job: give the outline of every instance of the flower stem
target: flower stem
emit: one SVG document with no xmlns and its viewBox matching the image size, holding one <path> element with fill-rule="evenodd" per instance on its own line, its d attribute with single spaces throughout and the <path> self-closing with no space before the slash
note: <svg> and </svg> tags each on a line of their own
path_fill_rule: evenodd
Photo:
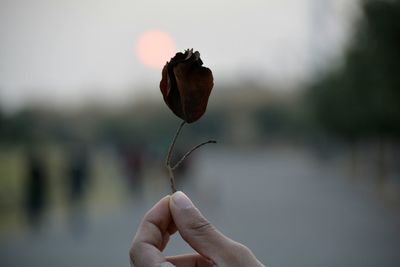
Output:
<svg viewBox="0 0 400 267">
<path fill-rule="evenodd" d="M 169 173 L 170 181 L 171 185 L 172 193 L 174 193 L 178 190 L 176 190 L 175 180 L 173 172 L 173 168 L 171 166 L 171 160 L 172 154 L 177 138 L 179 135 L 185 123 L 185 121 L 182 121 L 178 128 L 172 141 L 170 145 L 168 150 L 166 159 L 165 164 L 167 169 Z"/>
<path fill-rule="evenodd" d="M 177 139 L 186 121 L 182 121 L 177 130 L 168 150 L 166 159 L 165 164 L 168 171 L 172 193 L 174 193 L 177 191 L 175 182 L 175 178 L 173 172 L 176 168 L 180 166 L 183 161 L 193 152 L 199 148 L 207 144 L 212 143 L 216 143 L 216 141 L 214 140 L 210 140 L 202 143 L 194 147 L 185 154 L 176 164 L 172 166 L 171 164 L 171 160 L 174 147 Z"/>
<path fill-rule="evenodd" d="M 167 169 L 169 174 L 170 180 L 170 184 L 172 193 L 175 193 L 177 191 L 175 183 L 175 180 L 172 168 L 169 166 L 167 166 Z"/>
</svg>

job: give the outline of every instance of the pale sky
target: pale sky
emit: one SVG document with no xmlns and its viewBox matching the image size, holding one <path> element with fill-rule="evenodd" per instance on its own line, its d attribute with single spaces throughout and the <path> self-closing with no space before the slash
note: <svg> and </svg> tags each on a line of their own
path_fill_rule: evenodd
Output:
<svg viewBox="0 0 400 267">
<path fill-rule="evenodd" d="M 167 0 L 148 0 L 144 1 L 126 0 L 0 0 L 0 104 L 9 109 L 15 109 L 31 101 L 59 105 L 72 105 L 94 99 L 107 102 L 119 102 L 142 94 L 159 95 L 160 70 L 148 68 L 140 62 L 135 52 L 135 47 L 140 35 L 149 30 L 165 31 L 174 40 L 179 51 L 190 48 L 200 51 L 204 64 L 212 69 L 216 84 L 234 83 L 243 79 L 253 79 L 257 82 L 267 82 L 280 88 L 289 87 L 309 79 L 315 69 L 320 69 L 334 61 L 341 52 L 351 33 L 352 25 L 357 13 L 357 0 L 241 0 L 233 1 L 203 0 L 199 1 Z"/>
</svg>

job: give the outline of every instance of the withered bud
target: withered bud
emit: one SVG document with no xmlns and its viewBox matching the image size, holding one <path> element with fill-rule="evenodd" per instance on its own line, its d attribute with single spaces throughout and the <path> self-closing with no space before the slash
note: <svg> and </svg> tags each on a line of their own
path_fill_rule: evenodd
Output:
<svg viewBox="0 0 400 267">
<path fill-rule="evenodd" d="M 205 113 L 207 106 L 209 96 L 213 87 L 213 76 L 210 69 L 202 66 L 203 64 L 198 51 L 193 52 L 193 49 L 188 49 L 183 53 L 179 52 L 168 62 L 167 62 L 162 71 L 162 78 L 160 83 L 160 87 L 164 100 L 168 107 L 172 110 L 174 114 L 183 119 L 185 122 L 190 123 L 197 121 Z"/>
</svg>

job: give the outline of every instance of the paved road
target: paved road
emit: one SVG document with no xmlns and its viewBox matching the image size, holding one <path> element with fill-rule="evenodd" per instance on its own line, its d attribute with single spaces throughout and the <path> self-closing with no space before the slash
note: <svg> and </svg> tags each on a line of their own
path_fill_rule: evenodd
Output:
<svg viewBox="0 0 400 267">
<path fill-rule="evenodd" d="M 180 181 L 180 187 L 189 194 L 203 212 L 222 232 L 249 246 L 258 257 L 269 266 L 289 267 L 338 266 L 380 266 L 391 267 L 400 266 L 400 210 L 397 204 L 384 198 L 370 181 L 355 180 L 348 176 L 346 161 L 335 158 L 330 160 L 322 161 L 303 149 L 267 148 L 263 150 L 220 150 L 208 148 L 198 154 L 189 175 L 190 179 Z M 93 212 L 89 206 L 83 228 L 71 232 L 71 226 L 60 216 L 49 219 L 40 233 L 35 234 L 24 231 L 2 234 L 0 241 L 0 266 L 18 266 L 40 267 L 53 266 L 129 266 L 127 253 L 134 231 L 143 213 L 163 195 L 167 193 L 168 186 L 159 179 L 154 179 L 145 184 L 140 195 L 125 199 L 104 212 Z M 191 251 L 178 237 L 173 238 L 165 253 L 171 254 Z"/>
</svg>

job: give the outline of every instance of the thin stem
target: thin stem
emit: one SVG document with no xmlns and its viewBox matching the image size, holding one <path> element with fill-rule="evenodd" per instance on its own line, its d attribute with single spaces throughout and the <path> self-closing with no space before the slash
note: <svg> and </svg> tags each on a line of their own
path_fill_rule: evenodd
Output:
<svg viewBox="0 0 400 267">
<path fill-rule="evenodd" d="M 173 168 L 171 166 L 171 160 L 172 154 L 177 138 L 179 135 L 185 123 L 185 121 L 182 121 L 178 128 L 172 141 L 169 147 L 167 154 L 166 161 L 165 160 L 166 167 L 168 171 L 170 179 L 171 187 L 172 192 L 174 193 L 178 190 L 176 190 L 175 180 L 173 172 Z"/>
<path fill-rule="evenodd" d="M 177 138 L 179 135 L 185 123 L 185 121 L 182 121 L 178 128 L 172 141 L 170 145 L 167 153 L 166 162 L 165 161 L 166 166 L 170 166 L 171 159 L 173 150 L 176 142 Z"/>
<path fill-rule="evenodd" d="M 179 167 L 182 162 L 193 152 L 199 148 L 207 144 L 212 143 L 218 143 L 214 140 L 210 140 L 205 142 L 204 142 L 194 147 L 185 154 L 171 169 L 172 169 L 172 171 L 176 169 L 178 167 Z"/>
<path fill-rule="evenodd" d="M 216 143 L 216 141 L 214 140 L 210 140 L 202 143 L 194 147 L 190 150 L 172 167 L 171 164 L 171 160 L 174 147 L 178 137 L 186 121 L 182 121 L 177 130 L 168 150 L 167 155 L 165 162 L 165 164 L 169 174 L 172 193 L 174 193 L 177 191 L 175 182 L 175 178 L 173 172 L 177 167 L 179 167 L 182 162 L 193 152 L 199 148 L 207 144 L 212 143 Z"/>
<path fill-rule="evenodd" d="M 178 190 L 176 188 L 174 176 L 172 168 L 169 166 L 167 166 L 167 169 L 169 174 L 170 180 L 170 184 L 172 192 L 173 193 L 174 193 Z"/>
</svg>

